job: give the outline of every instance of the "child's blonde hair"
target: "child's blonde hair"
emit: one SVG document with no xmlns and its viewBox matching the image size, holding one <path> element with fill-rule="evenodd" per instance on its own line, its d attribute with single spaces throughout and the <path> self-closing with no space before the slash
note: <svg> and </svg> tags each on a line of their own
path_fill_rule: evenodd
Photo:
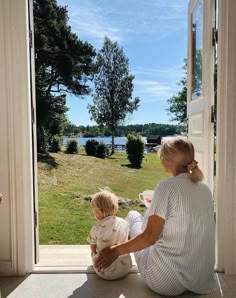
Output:
<svg viewBox="0 0 236 298">
<path fill-rule="evenodd" d="M 116 214 L 118 210 L 118 198 L 112 193 L 108 191 L 104 190 L 103 191 L 96 193 L 93 197 L 91 201 L 91 207 L 99 210 L 103 215 L 103 217 L 111 216 Z"/>
<path fill-rule="evenodd" d="M 198 162 L 194 159 L 194 154 L 195 154 L 193 145 L 187 138 L 179 137 L 174 137 L 164 142 L 161 146 L 159 153 L 160 153 L 160 157 L 161 159 L 165 159 L 174 163 L 176 167 L 176 171 L 181 172 L 183 172 L 187 170 L 191 175 L 191 180 L 194 182 L 202 181 L 203 177 L 203 173 L 202 172 L 198 166 Z"/>
</svg>

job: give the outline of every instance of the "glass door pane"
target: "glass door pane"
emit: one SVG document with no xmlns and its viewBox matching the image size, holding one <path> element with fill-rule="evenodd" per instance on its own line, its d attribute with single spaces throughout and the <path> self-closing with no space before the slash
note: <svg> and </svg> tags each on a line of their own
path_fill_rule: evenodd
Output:
<svg viewBox="0 0 236 298">
<path fill-rule="evenodd" d="M 196 99 L 198 97 L 202 95 L 202 71 L 203 67 L 202 65 L 203 43 L 203 2 L 204 1 L 200 0 L 196 6 L 192 14 L 192 89 L 192 99 Z"/>
</svg>

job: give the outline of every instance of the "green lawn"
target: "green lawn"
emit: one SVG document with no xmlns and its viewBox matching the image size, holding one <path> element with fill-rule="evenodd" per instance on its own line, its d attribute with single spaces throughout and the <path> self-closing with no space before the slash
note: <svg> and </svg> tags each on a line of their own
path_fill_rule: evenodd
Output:
<svg viewBox="0 0 236 298">
<path fill-rule="evenodd" d="M 39 155 L 38 162 L 39 211 L 39 222 L 40 244 L 87 244 L 86 238 L 91 227 L 95 220 L 90 209 L 89 202 L 85 200 L 86 197 L 93 194 L 103 188 L 109 187 L 117 196 L 131 199 L 133 203 L 128 207 L 144 212 L 144 208 L 139 207 L 137 202 L 138 194 L 146 189 L 153 189 L 160 180 L 165 179 L 167 175 L 162 168 L 157 154 L 153 153 L 146 154 L 141 169 L 134 169 L 130 167 L 125 153 L 116 153 L 112 156 L 104 160 L 82 154 L 76 155 L 72 155 L 61 153 L 52 153 L 48 156 Z M 127 207 L 121 207 L 117 215 L 125 218 L 128 211 Z"/>
</svg>

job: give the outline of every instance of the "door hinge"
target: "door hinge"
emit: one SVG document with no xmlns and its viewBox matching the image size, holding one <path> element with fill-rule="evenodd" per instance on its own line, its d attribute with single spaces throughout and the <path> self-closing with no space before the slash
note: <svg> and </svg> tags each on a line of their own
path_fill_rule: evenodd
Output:
<svg viewBox="0 0 236 298">
<path fill-rule="evenodd" d="M 31 28 L 29 31 L 29 45 L 31 49 L 33 46 L 33 34 Z"/>
<path fill-rule="evenodd" d="M 213 105 L 211 107 L 211 123 L 215 123 L 216 121 L 216 107 L 217 106 Z"/>
<path fill-rule="evenodd" d="M 38 214 L 35 210 L 34 215 L 34 223 L 35 229 L 38 225 Z"/>
<path fill-rule="evenodd" d="M 218 29 L 214 28 L 212 28 L 212 46 L 215 46 L 218 42 Z"/>
</svg>

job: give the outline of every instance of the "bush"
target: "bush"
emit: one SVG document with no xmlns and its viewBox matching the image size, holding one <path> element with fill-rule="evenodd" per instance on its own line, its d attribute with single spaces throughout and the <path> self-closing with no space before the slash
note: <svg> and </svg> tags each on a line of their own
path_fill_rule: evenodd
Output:
<svg viewBox="0 0 236 298">
<path fill-rule="evenodd" d="M 95 156 L 99 158 L 105 158 L 107 153 L 107 148 L 105 144 L 101 142 L 100 144 L 99 142 L 96 148 L 96 154 Z"/>
<path fill-rule="evenodd" d="M 139 135 L 131 134 L 130 133 L 127 137 L 126 148 L 127 157 L 133 167 L 141 167 L 142 160 L 144 156 L 144 143 Z"/>
<path fill-rule="evenodd" d="M 86 154 L 90 156 L 96 156 L 97 147 L 99 143 L 100 142 L 96 142 L 98 141 L 91 139 L 93 140 L 88 140 L 86 143 L 85 148 Z"/>
<path fill-rule="evenodd" d="M 67 139 L 66 152 L 66 153 L 71 154 L 77 154 L 78 152 L 78 147 L 77 140 L 75 139 L 69 139 L 68 141 Z"/>
<path fill-rule="evenodd" d="M 50 152 L 57 152 L 61 151 L 62 142 L 62 138 L 60 136 L 56 135 L 54 136 L 53 136 L 51 141 L 50 148 Z"/>
<path fill-rule="evenodd" d="M 49 146 L 48 138 L 49 140 L 49 138 L 47 130 L 45 130 L 42 126 L 41 128 L 37 128 L 37 148 L 38 152 L 44 153 L 48 152 Z"/>
</svg>

